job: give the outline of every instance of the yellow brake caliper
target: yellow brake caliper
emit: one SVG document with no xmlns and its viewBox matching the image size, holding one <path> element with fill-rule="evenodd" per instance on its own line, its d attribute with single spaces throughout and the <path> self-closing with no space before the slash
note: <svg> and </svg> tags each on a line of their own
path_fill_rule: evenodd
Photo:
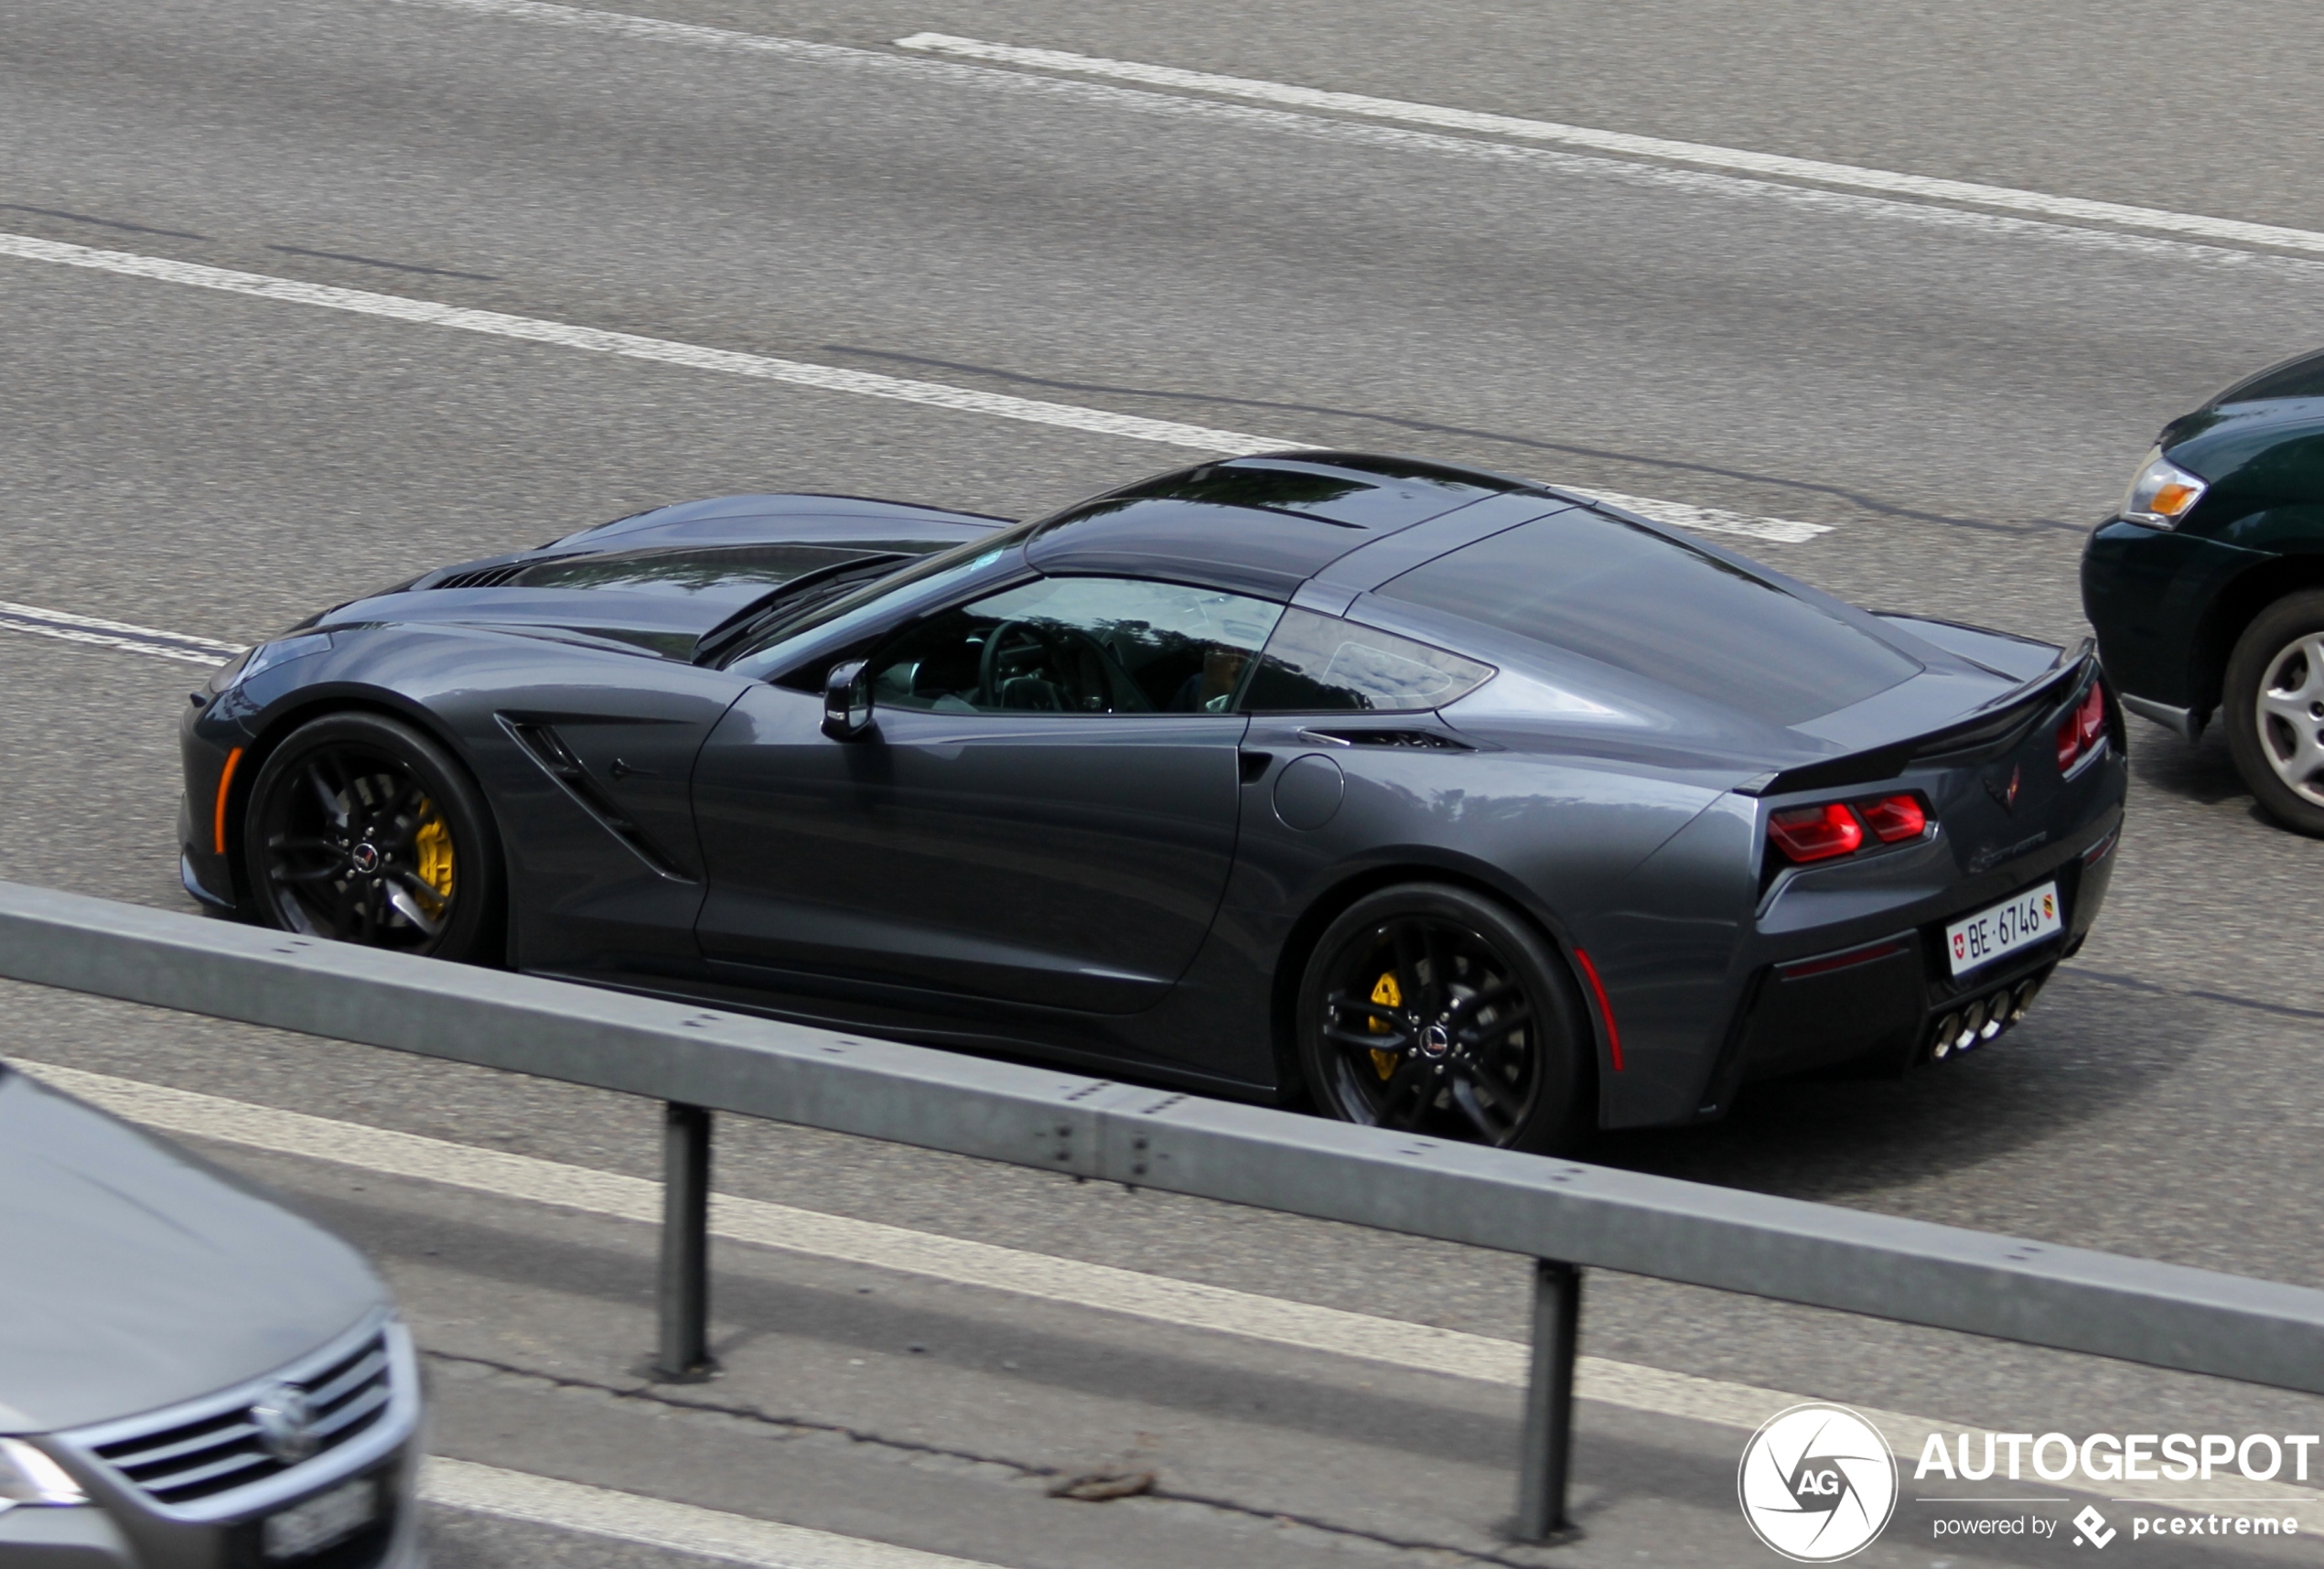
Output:
<svg viewBox="0 0 2324 1569">
<path fill-rule="evenodd" d="M 1371 1001 L 1384 1007 L 1394 1008 L 1402 1005 L 1402 993 L 1394 973 L 1391 972 L 1382 974 L 1371 994 Z M 1392 1077 L 1400 1059 L 1399 1053 L 1373 1048 L 1369 1054 L 1378 1075 L 1383 1081 Z M 1390 1026 L 1383 1021 L 1375 1017 L 1367 1020 L 1367 1029 L 1375 1034 L 1387 1034 Z"/>
<path fill-rule="evenodd" d="M 417 860 L 416 869 L 418 876 L 432 888 L 442 901 L 448 903 L 454 889 L 454 850 L 453 840 L 442 818 L 430 802 L 426 808 L 427 813 L 414 835 L 414 843 Z"/>
</svg>

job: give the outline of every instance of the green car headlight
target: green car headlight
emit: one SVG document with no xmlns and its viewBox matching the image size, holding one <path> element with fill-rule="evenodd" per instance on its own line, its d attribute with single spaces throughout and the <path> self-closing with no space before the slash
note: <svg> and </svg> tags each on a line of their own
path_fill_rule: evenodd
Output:
<svg viewBox="0 0 2324 1569">
<path fill-rule="evenodd" d="M 2159 446 L 2149 449 L 2129 485 L 2117 515 L 2125 520 L 2160 529 L 2174 529 L 2208 489 L 2208 482 L 2165 459 Z"/>
</svg>

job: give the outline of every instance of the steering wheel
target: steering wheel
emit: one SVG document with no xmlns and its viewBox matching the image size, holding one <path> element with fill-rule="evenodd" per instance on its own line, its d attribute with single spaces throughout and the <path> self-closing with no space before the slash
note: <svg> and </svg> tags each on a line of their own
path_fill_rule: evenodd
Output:
<svg viewBox="0 0 2324 1569">
<path fill-rule="evenodd" d="M 1076 628 L 1027 619 L 1012 619 L 998 623 L 985 639 L 979 660 L 978 704 L 982 708 L 1001 708 L 1001 651 L 1013 637 L 1019 636 L 1041 650 L 1052 678 L 1069 699 L 1075 695 L 1069 675 L 1074 652 L 1085 650 L 1096 660 L 1097 667 L 1112 686 L 1106 651 L 1097 640 Z M 1107 692 L 1110 708 L 1113 693 Z"/>
</svg>

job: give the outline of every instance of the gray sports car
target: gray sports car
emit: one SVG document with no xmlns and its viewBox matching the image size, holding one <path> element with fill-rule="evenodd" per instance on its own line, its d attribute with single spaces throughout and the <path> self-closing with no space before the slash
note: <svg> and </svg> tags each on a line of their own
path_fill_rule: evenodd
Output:
<svg viewBox="0 0 2324 1569">
<path fill-rule="evenodd" d="M 744 496 L 659 508 L 518 553 L 449 567 L 316 617 L 218 672 L 186 715 L 183 876 L 198 899 L 283 928 L 974 1049 L 1038 1055 L 1220 1094 L 1309 1100 L 1325 1113 L 1450 1138 L 1552 1149 L 1582 1127 L 1680 1123 L 1721 1114 L 1748 1080 L 1817 1068 L 1892 1072 L 1973 1049 L 2020 1018 L 2052 966 L 2083 940 L 2106 890 L 2126 786 L 2119 715 L 2093 656 L 1946 622 L 1865 613 L 1698 539 L 1536 483 L 1417 460 L 1338 452 L 1210 462 L 1124 488 L 1029 524 L 833 496 Z"/>
</svg>

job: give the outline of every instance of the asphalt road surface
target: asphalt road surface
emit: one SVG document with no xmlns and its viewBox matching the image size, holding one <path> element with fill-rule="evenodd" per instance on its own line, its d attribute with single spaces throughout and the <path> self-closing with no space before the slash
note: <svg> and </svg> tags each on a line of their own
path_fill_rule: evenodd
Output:
<svg viewBox="0 0 2324 1569">
<path fill-rule="evenodd" d="M 1 601 L 236 644 L 427 565 L 536 542 L 657 501 L 748 489 L 863 492 L 1019 516 L 1200 455 L 1200 432 L 1425 452 L 1687 508 L 1779 567 L 1864 603 L 2079 639 L 2075 555 L 2160 422 L 2239 373 L 2324 337 L 2324 212 L 2311 171 L 2324 37 L 2307 6 L 1997 6 L 1326 5 L 1065 6 L 1049 0 L 705 0 L 616 14 L 502 1 L 0 0 Z M 809 1248 L 721 1241 L 714 1383 L 652 1384 L 650 1227 L 457 1175 L 464 1149 L 639 1178 L 658 1169 L 654 1107 L 482 1072 L 10 987 L 0 1052 L 118 1097 L 147 1083 L 200 1094 L 184 1131 L 362 1241 L 396 1281 L 433 1367 L 444 1471 L 429 1524 L 441 1566 L 740 1562 L 880 1565 L 1731 1564 L 1766 1561 L 1734 1508 L 1738 1412 L 1770 1390 L 1999 1431 L 2324 1431 L 2324 1402 L 1622 1279 L 1592 1278 L 1584 1350 L 1695 1394 L 1584 1402 L 1575 1541 L 1544 1551 L 1506 1540 L 1518 1392 L 1502 1381 L 1124 1312 L 1074 1284 L 1046 1295 Z M 2026 1025 L 1988 1052 L 1902 1083 L 1767 1087 L 1716 1128 L 1608 1139 L 1599 1157 L 1641 1168 L 2318 1285 L 2324 1274 L 2311 1198 L 2324 1095 L 2312 896 L 2324 848 L 2259 822 L 2216 742 L 2192 748 L 2134 721 L 2135 801 L 2107 915 Z M 1522 1332 L 1523 1262 L 729 1119 L 717 1186 L 763 1202 L 1504 1342 Z M 0 633 L 0 876 L 176 908 L 174 724 L 200 666 L 85 638 Z M 1913 1485 L 1869 1564 L 2050 1563 L 2071 1538 L 1947 1538 Z M 2138 1544 L 2108 1554 L 2158 1563 L 2315 1562 L 2309 1542 Z M 1100 1504 L 1049 1496 L 1060 1478 L 1151 1470 L 1153 1493 Z M 979 59 L 896 41 L 928 32 L 1085 59 Z M 1286 87 L 1552 123 L 1496 131 Z M 414 1166 L 351 1156 L 366 1129 L 445 1141 Z M 2010 1510 L 2059 1522 L 2094 1498 L 2023 1482 Z M 336 1158 L 248 1107 L 347 1124 Z M 2323 1477 L 2271 1496 L 2324 1533 Z M 1224 73 L 1260 86 L 1173 84 L 1105 61 Z M 500 314 L 450 327 L 407 320 L 415 299 Z M 1576 138 L 1558 126 L 1705 145 L 1692 153 Z M 1819 177 L 1750 155 L 1848 166 Z"/>
</svg>

